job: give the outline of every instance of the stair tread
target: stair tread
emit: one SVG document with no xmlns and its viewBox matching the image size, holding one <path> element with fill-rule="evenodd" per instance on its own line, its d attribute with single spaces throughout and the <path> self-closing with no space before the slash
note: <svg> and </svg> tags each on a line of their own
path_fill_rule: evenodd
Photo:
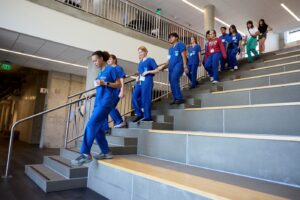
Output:
<svg viewBox="0 0 300 200">
<path fill-rule="evenodd" d="M 246 199 L 279 199 L 290 198 L 294 199 L 300 196 L 300 190 L 297 188 L 264 181 L 228 174 L 184 165 L 141 156 L 117 156 L 111 160 L 103 160 L 98 162 L 105 165 L 122 170 L 135 175 L 140 176 L 175 187 L 210 198 L 217 199 L 237 199 L 241 200 Z"/>
<path fill-rule="evenodd" d="M 66 178 L 54 171 L 49 168 L 43 164 L 36 164 L 34 165 L 27 165 L 30 167 L 35 171 L 42 176 L 48 181 L 58 181 L 64 180 L 68 179 Z"/>
<path fill-rule="evenodd" d="M 58 155 L 56 156 L 48 156 L 49 158 L 54 160 L 66 166 L 67 167 L 71 168 L 72 169 L 88 168 L 85 166 L 74 166 L 71 164 L 71 160 L 68 159 L 60 156 Z"/>
</svg>

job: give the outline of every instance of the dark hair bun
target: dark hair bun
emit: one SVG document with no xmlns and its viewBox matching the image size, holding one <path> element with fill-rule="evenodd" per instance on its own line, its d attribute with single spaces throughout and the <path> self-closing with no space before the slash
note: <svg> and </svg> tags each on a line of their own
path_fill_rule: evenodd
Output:
<svg viewBox="0 0 300 200">
<path fill-rule="evenodd" d="M 97 55 L 100 59 L 102 57 L 105 62 L 107 62 L 110 56 L 110 55 L 107 51 L 103 51 L 97 50 L 99 51 L 94 51 L 96 52 L 92 53 L 92 56 Z"/>
</svg>

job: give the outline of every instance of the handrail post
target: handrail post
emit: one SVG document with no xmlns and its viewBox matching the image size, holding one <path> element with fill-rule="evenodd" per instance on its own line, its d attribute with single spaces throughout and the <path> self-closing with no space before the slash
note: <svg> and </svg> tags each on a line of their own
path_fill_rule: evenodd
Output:
<svg viewBox="0 0 300 200">
<path fill-rule="evenodd" d="M 70 118 L 71 112 L 72 100 L 69 100 L 69 104 L 70 103 L 68 107 L 68 113 L 66 126 L 65 135 L 64 148 L 68 147 L 67 146 L 67 143 L 69 131 Z"/>
<path fill-rule="evenodd" d="M 4 175 L 1 177 L 5 179 L 9 178 L 12 178 L 12 175 L 8 175 L 9 171 L 10 164 L 11 160 L 12 144 L 13 144 L 14 132 L 14 130 L 15 126 L 19 123 L 15 123 L 15 125 L 14 123 L 11 129 L 10 139 L 9 143 L 9 147 L 7 157 L 7 162 L 5 171 L 5 175 Z"/>
</svg>

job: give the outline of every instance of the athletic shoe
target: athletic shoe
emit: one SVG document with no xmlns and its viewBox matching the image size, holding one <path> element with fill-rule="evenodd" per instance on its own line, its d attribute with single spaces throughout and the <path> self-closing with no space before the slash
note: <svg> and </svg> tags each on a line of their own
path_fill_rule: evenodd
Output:
<svg viewBox="0 0 300 200">
<path fill-rule="evenodd" d="M 114 128 L 124 128 L 126 126 L 126 122 L 123 121 L 123 122 L 119 124 L 114 126 Z"/>
<path fill-rule="evenodd" d="M 213 77 L 210 77 L 210 81 L 212 82 L 214 80 Z"/>
<path fill-rule="evenodd" d="M 236 66 L 235 65 L 234 70 L 238 70 L 238 66 Z"/>
<path fill-rule="evenodd" d="M 179 105 L 185 103 L 185 100 L 181 99 L 183 100 L 177 100 L 176 99 L 175 104 Z"/>
<path fill-rule="evenodd" d="M 91 155 L 89 155 L 81 154 L 80 156 L 75 159 L 71 161 L 71 164 L 74 166 L 80 166 L 84 164 L 88 163 L 92 161 L 92 159 Z"/>
<path fill-rule="evenodd" d="M 111 159 L 113 158 L 113 154 L 112 156 L 111 152 L 110 152 L 106 154 L 101 153 L 97 155 L 96 154 L 93 158 L 96 160 Z"/>
<path fill-rule="evenodd" d="M 170 105 L 174 105 L 175 103 L 175 101 L 173 101 L 168 104 Z"/>
<path fill-rule="evenodd" d="M 133 120 L 132 122 L 136 123 L 137 122 L 141 120 L 142 119 L 144 118 L 141 116 L 136 116 Z"/>
<path fill-rule="evenodd" d="M 220 82 L 215 80 L 211 83 L 216 84 Z"/>
</svg>

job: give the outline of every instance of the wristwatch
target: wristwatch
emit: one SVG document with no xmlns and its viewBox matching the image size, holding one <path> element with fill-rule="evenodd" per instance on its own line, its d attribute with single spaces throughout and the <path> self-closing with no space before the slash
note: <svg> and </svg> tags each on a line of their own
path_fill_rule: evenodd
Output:
<svg viewBox="0 0 300 200">
<path fill-rule="evenodd" d="M 108 82 L 106 82 L 106 86 L 109 86 L 111 84 Z"/>
</svg>

